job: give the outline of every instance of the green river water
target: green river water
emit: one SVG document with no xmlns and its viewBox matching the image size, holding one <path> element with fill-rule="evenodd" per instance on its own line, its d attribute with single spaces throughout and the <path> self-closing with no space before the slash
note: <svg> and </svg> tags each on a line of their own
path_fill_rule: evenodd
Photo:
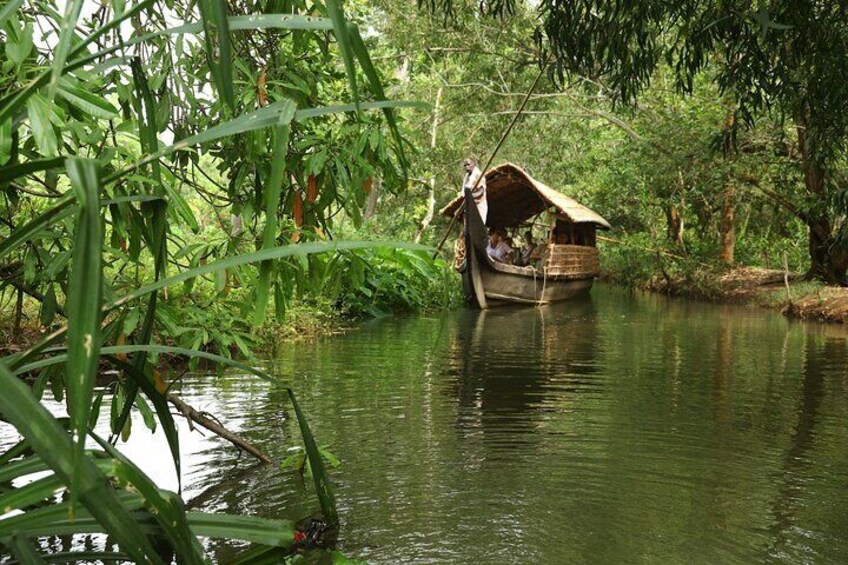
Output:
<svg viewBox="0 0 848 565">
<path fill-rule="evenodd" d="M 771 312 L 675 300 L 597 285 L 589 299 L 540 308 L 510 308 L 377 320 L 347 334 L 283 346 L 266 366 L 296 391 L 318 441 L 342 461 L 331 473 L 342 521 L 337 545 L 347 556 L 375 563 L 847 563 L 848 552 L 848 329 L 841 326 L 793 322 Z M 258 465 L 217 439 L 190 434 L 182 424 L 185 495 L 198 508 L 298 519 L 317 512 L 317 500 L 296 472 Z M 248 376 L 228 372 L 224 377 L 185 375 L 179 391 L 186 402 L 209 411 L 280 460 L 301 439 L 283 389 Z M 163 443 L 138 426 L 128 450 L 156 479 L 173 488 L 173 471 Z M 218 548 L 218 558 L 225 563 L 230 550 Z"/>
</svg>

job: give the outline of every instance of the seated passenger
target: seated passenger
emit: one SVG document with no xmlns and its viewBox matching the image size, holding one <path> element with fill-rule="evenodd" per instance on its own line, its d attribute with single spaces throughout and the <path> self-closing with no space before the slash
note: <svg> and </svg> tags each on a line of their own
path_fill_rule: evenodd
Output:
<svg viewBox="0 0 848 565">
<path fill-rule="evenodd" d="M 500 262 L 504 262 L 508 263 L 512 261 L 513 251 L 511 247 L 507 244 L 505 235 L 502 229 L 496 228 L 492 228 L 489 232 L 490 238 L 486 250 L 487 254 L 493 259 Z"/>
<path fill-rule="evenodd" d="M 538 246 L 534 241 L 531 230 L 527 230 L 524 234 L 524 244 L 520 249 L 518 256 L 516 259 L 516 264 L 520 266 L 527 266 L 540 257 L 534 257 Z"/>
</svg>

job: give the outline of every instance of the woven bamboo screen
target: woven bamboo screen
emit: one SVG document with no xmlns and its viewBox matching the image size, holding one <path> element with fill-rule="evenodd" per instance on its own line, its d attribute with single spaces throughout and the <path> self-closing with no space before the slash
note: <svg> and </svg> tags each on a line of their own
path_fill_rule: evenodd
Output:
<svg viewBox="0 0 848 565">
<path fill-rule="evenodd" d="M 556 244 L 549 244 L 545 254 L 544 267 L 546 276 L 564 279 L 577 279 L 597 276 L 600 272 L 597 248 L 587 246 Z"/>
</svg>

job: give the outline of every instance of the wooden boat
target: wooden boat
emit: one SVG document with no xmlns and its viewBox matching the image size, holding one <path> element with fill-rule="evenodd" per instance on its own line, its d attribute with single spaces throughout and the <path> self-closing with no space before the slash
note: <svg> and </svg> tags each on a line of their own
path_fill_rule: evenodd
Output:
<svg viewBox="0 0 848 565">
<path fill-rule="evenodd" d="M 464 217 L 463 236 L 457 246 L 457 269 L 462 275 L 463 289 L 468 301 L 484 309 L 500 303 L 543 304 L 571 298 L 588 292 L 599 272 L 598 250 L 595 245 L 597 229 L 610 229 L 609 224 L 601 216 L 570 198 L 534 179 L 521 168 L 511 163 L 505 163 L 486 172 L 488 213 L 485 225 L 469 191 L 449 203 L 439 213 L 451 217 L 460 212 Z M 539 224 L 539 218 L 546 219 L 549 230 L 548 239 L 540 258 L 534 266 L 517 266 L 499 262 L 489 256 L 486 250 L 489 237 L 487 228 L 521 228 Z"/>
</svg>

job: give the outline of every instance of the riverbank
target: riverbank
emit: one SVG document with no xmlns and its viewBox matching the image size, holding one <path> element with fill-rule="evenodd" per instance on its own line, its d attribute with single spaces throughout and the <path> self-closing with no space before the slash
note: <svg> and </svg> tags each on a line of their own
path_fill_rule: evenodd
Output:
<svg viewBox="0 0 848 565">
<path fill-rule="evenodd" d="M 703 299 L 716 302 L 732 303 L 775 310 L 793 318 L 817 320 L 844 324 L 848 323 L 848 288 L 827 286 L 819 282 L 807 281 L 800 275 L 779 270 L 754 267 L 738 267 L 719 272 L 705 268 L 684 274 L 669 275 L 664 273 L 640 281 L 626 280 L 612 272 L 602 273 L 602 279 L 614 283 L 625 283 L 648 291 L 677 296 Z"/>
</svg>

